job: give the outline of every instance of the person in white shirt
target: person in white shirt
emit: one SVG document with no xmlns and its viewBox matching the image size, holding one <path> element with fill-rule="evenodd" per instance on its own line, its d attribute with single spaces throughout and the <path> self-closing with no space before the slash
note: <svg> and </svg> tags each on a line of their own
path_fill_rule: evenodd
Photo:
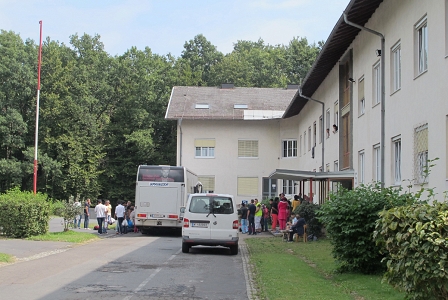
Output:
<svg viewBox="0 0 448 300">
<path fill-rule="evenodd" d="M 81 220 L 82 218 L 82 214 L 77 214 L 74 219 L 74 228 L 76 228 L 80 229 Z M 74 202 L 74 206 L 78 208 L 82 207 L 81 206 L 81 204 L 77 198 L 76 202 Z"/>
<path fill-rule="evenodd" d="M 119 200 L 121 201 L 118 201 L 118 205 L 115 209 L 115 217 L 118 221 L 117 228 L 118 229 L 117 233 L 123 234 L 124 230 L 122 224 L 125 217 L 126 208 L 122 205 L 123 201 Z"/>
<path fill-rule="evenodd" d="M 107 232 L 104 225 L 105 225 L 105 220 L 107 212 L 107 208 L 104 204 L 103 206 L 102 200 L 99 199 L 98 202 L 97 206 L 95 208 L 95 213 L 97 218 L 98 224 L 98 233 L 101 234 L 106 234 Z"/>
</svg>

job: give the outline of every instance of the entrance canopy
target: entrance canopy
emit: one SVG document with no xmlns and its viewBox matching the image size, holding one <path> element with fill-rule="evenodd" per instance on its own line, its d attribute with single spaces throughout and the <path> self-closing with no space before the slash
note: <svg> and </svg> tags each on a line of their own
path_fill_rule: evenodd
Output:
<svg viewBox="0 0 448 300">
<path fill-rule="evenodd" d="M 342 180 L 353 180 L 355 175 L 353 170 L 333 172 L 317 172 L 297 170 L 277 169 L 268 176 L 272 179 L 278 179 L 299 181 L 310 180 L 308 179 L 317 180 L 325 180 L 329 179 L 333 181 Z"/>
</svg>

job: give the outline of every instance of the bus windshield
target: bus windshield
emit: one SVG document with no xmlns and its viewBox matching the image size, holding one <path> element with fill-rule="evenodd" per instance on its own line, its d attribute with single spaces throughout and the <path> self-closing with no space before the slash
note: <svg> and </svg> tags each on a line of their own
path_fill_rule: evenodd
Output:
<svg viewBox="0 0 448 300">
<path fill-rule="evenodd" d="M 183 167 L 161 166 L 140 166 L 137 178 L 138 181 L 162 182 L 184 182 L 184 171 Z"/>
</svg>

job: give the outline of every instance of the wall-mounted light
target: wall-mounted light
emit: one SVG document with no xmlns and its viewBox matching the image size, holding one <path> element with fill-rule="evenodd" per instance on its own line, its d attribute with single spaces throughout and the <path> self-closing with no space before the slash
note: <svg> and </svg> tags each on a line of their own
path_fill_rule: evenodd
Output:
<svg viewBox="0 0 448 300">
<path fill-rule="evenodd" d="M 381 51 L 382 50 L 378 49 L 376 50 L 375 51 L 376 54 L 379 58 L 381 55 Z"/>
<path fill-rule="evenodd" d="M 353 83 L 357 82 L 352 78 L 348 78 L 348 81 L 352 83 Z"/>
</svg>

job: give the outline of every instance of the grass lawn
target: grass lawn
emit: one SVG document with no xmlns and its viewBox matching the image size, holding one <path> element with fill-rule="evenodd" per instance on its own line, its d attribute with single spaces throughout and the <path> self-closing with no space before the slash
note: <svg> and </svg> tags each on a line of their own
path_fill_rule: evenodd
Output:
<svg viewBox="0 0 448 300">
<path fill-rule="evenodd" d="M 99 239 L 96 235 L 88 232 L 77 232 L 70 230 L 69 231 L 63 232 L 50 232 L 46 234 L 42 235 L 35 236 L 27 238 L 27 240 L 44 241 L 55 241 L 62 242 L 79 243 L 83 243 Z"/>
<path fill-rule="evenodd" d="M 13 256 L 9 255 L 10 254 L 0 253 L 0 263 L 9 263 L 14 262 L 14 260 Z"/>
<path fill-rule="evenodd" d="M 405 294 L 397 291 L 388 285 L 381 283 L 381 276 L 348 273 L 344 274 L 335 273 L 336 265 L 331 254 L 332 247 L 328 239 L 315 242 L 285 243 L 278 237 L 270 237 L 268 238 L 258 238 L 246 239 L 250 254 L 250 260 L 255 268 L 255 280 L 258 287 L 257 290 L 260 298 L 275 299 L 330 299 L 335 300 L 344 299 L 367 300 L 383 299 L 392 300 L 404 299 Z"/>
</svg>

